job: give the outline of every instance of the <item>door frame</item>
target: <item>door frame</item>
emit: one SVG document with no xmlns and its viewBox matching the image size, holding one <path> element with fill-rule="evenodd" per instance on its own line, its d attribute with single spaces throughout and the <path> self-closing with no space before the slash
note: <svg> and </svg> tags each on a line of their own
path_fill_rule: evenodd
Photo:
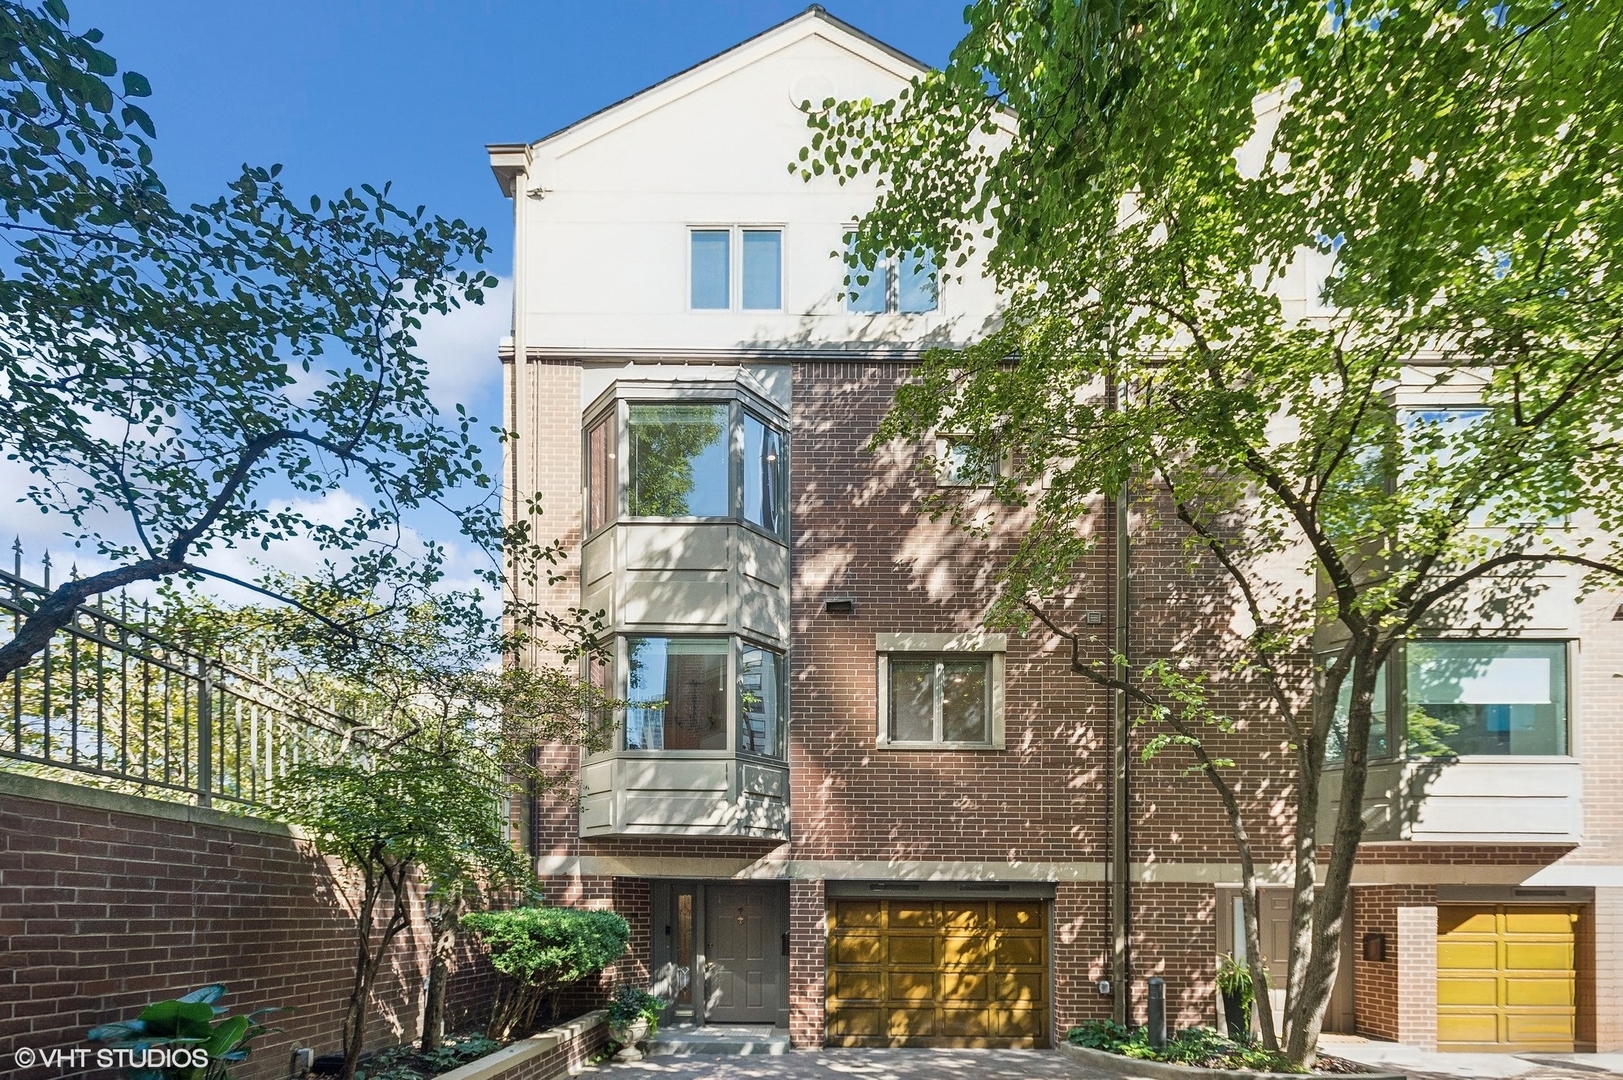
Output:
<svg viewBox="0 0 1623 1080">
<path fill-rule="evenodd" d="M 686 990 L 674 1001 L 661 1019 L 661 1024 L 703 1026 L 708 1022 L 706 1011 L 707 990 L 704 975 L 710 949 L 708 937 L 708 907 L 710 886 L 757 888 L 770 897 L 778 912 L 782 936 L 786 938 L 789 931 L 788 883 L 784 881 L 759 881 L 732 879 L 654 879 L 652 883 L 651 907 L 651 970 L 657 974 L 677 959 L 674 954 L 679 931 L 677 924 L 679 896 L 691 895 L 692 941 L 693 949 Z M 779 958 L 778 997 L 776 1027 L 787 1029 L 789 1022 L 789 956 L 784 950 Z"/>
</svg>

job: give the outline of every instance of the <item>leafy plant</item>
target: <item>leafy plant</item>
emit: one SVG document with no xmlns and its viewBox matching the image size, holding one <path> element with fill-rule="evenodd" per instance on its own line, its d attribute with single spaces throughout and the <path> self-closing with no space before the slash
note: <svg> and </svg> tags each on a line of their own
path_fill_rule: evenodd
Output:
<svg viewBox="0 0 1623 1080">
<path fill-rule="evenodd" d="M 529 1028 L 543 998 L 549 996 L 555 1013 L 557 992 L 573 981 L 597 974 L 624 954 L 629 940 L 629 927 L 623 917 L 613 912 L 549 907 L 524 907 L 498 912 L 476 912 L 462 917 L 463 928 L 474 933 L 502 977 L 487 1034 L 502 1040 Z"/>
<path fill-rule="evenodd" d="M 249 1058 L 253 1038 L 278 1030 L 261 1024 L 261 1018 L 283 1009 L 266 1007 L 241 1016 L 224 1016 L 230 1010 L 214 1004 L 226 995 L 226 986 L 214 983 L 177 998 L 156 1002 L 146 1007 L 135 1019 L 100 1025 L 89 1030 L 86 1038 L 145 1056 L 148 1050 L 158 1049 L 202 1051 L 207 1064 L 190 1063 L 159 1067 L 133 1066 L 126 1071 L 130 1080 L 223 1080 L 230 1075 L 230 1067 Z"/>
<path fill-rule="evenodd" d="M 648 1037 L 652 1037 L 657 1030 L 659 1018 L 667 1004 L 660 997 L 646 989 L 629 985 L 621 985 L 614 991 L 606 1011 L 606 1019 L 611 1030 L 623 1031 L 640 1018 L 648 1022 Z"/>
<path fill-rule="evenodd" d="M 1109 1020 L 1093 1020 L 1071 1029 L 1065 1038 L 1073 1044 L 1141 1060 L 1158 1061 L 1205 1068 L 1301 1073 L 1306 1070 L 1276 1051 L 1226 1038 L 1211 1028 L 1195 1027 L 1178 1030 L 1168 1040 L 1166 1046 L 1156 1049 L 1149 1045 L 1146 1027 L 1130 1029 Z"/>
<path fill-rule="evenodd" d="M 1254 996 L 1254 981 L 1250 968 L 1245 962 L 1237 960 L 1232 954 L 1225 953 L 1220 957 L 1215 979 L 1218 990 L 1225 995 L 1239 994 L 1243 1002 L 1249 1006 Z"/>
</svg>

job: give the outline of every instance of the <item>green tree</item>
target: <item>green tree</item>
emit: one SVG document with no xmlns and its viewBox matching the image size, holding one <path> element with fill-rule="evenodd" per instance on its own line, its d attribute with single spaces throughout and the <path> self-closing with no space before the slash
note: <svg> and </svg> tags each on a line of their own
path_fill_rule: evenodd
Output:
<svg viewBox="0 0 1623 1080">
<path fill-rule="evenodd" d="M 1294 892 L 1283 1023 L 1288 1057 L 1312 1060 L 1336 971 L 1351 874 L 1360 839 L 1376 675 L 1404 639 L 1445 626 L 1506 626 L 1539 587 L 1536 571 L 1566 565 L 1596 586 L 1618 581 L 1623 419 L 1623 269 L 1614 258 L 1623 229 L 1623 8 L 1596 0 L 1351 3 L 979 0 L 965 12 L 969 30 L 943 69 L 917 78 L 897 99 L 809 105 L 810 144 L 790 170 L 847 181 L 865 172 L 882 180 L 875 210 L 861 222 L 850 267 L 883 251 L 936 250 L 949 270 L 982 256 L 1005 301 L 1001 325 L 973 348 L 928 356 L 881 429 L 880 439 L 964 431 L 972 463 L 1023 519 L 990 621 L 1019 628 L 1038 621 L 1070 641 L 1073 671 L 1131 697 L 1151 752 L 1181 746 L 1226 808 L 1242 870 L 1248 959 L 1260 984 L 1254 838 L 1271 826 L 1247 816 L 1246 770 L 1226 768 L 1225 747 L 1253 755 L 1282 747 L 1293 771 L 1287 829 Z M 1128 663 L 1067 622 L 1064 600 L 1088 551 L 1098 495 L 1124 493 L 1224 578 L 1243 613 L 1240 630 Z M 1340 808 L 1323 853 L 1314 829 L 1332 738 L 1344 738 Z M 1251 688 L 1266 704 L 1241 717 L 1224 714 L 1209 689 L 1214 679 Z M 1475 406 L 1458 424 L 1403 407 L 1426 389 Z M 1316 313 L 1282 303 L 1286 275 L 1319 275 Z M 1306 593 L 1278 587 L 1280 563 L 1305 569 Z M 1017 447 L 1014 469 L 997 475 L 989 464 Z M 1273 1039 L 1268 999 L 1258 996 L 1265 1039 Z"/>
<path fill-rule="evenodd" d="M 400 544 L 402 518 L 415 508 L 445 503 L 458 486 L 490 487 L 471 417 L 440 417 L 426 395 L 426 368 L 413 337 L 426 317 L 481 300 L 495 279 L 478 265 L 489 250 L 483 230 L 394 205 L 385 187 L 363 186 L 330 200 L 293 198 L 274 167 L 248 167 L 212 202 L 183 206 L 173 203 L 153 166 L 154 125 L 138 103 L 151 87 L 100 48 L 100 31 L 74 32 L 62 0 L 36 7 L 5 0 L 0 3 L 0 240 L 9 250 L 0 265 L 0 448 L 34 475 L 25 497 L 45 512 L 63 516 L 74 540 L 112 563 L 113 568 L 63 583 L 35 606 L 14 638 L 0 647 L 0 676 L 25 665 L 89 598 L 135 582 L 226 574 L 206 562 L 212 550 L 306 539 L 330 556 L 329 585 L 364 597 L 383 579 L 437 580 L 442 560 L 437 547 L 410 557 Z M 334 523 L 299 509 L 341 488 L 359 501 L 353 513 Z M 470 538 L 495 547 L 500 522 L 489 512 L 464 517 Z M 240 582 L 284 601 L 297 600 L 272 581 Z"/>
<path fill-rule="evenodd" d="M 198 649 L 223 651 L 303 698 L 320 700 L 356 722 L 348 743 L 330 760 L 305 763 L 276 782 L 274 809 L 315 836 L 318 846 L 360 873 L 363 889 L 357 917 L 357 967 L 345 1032 L 348 1061 L 360 1053 L 365 1011 L 376 972 L 394 937 L 411 919 L 410 883 L 414 877 L 426 888 L 422 913 L 430 928 L 430 963 L 421 1030 L 424 1051 L 440 1045 L 451 963 L 456 954 L 463 915 L 504 897 L 533 895 L 539 886 L 508 828 L 510 802 L 572 797 L 573 770 L 548 770 L 534 751 L 537 746 L 564 743 L 597 752 L 612 744 L 615 701 L 575 672 L 574 658 L 592 653 L 596 640 L 580 631 L 558 661 L 526 667 L 493 665 L 493 659 L 524 644 L 519 629 L 502 636 L 477 595 L 374 605 L 365 617 L 370 632 L 358 640 L 331 627 L 356 621 L 352 611 L 328 608 L 315 618 L 306 611 L 334 598 L 302 592 L 299 606 L 228 608 L 203 595 L 169 590 L 162 609 L 162 622 Z M 522 609 L 508 617 L 516 628 L 524 623 Z M 390 915 L 376 935 L 381 904 Z"/>
</svg>

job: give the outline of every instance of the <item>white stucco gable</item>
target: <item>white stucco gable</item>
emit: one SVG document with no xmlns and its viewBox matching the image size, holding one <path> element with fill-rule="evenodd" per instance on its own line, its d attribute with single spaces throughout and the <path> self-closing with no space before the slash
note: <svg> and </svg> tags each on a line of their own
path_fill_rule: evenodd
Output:
<svg viewBox="0 0 1623 1080">
<path fill-rule="evenodd" d="M 926 68 L 815 7 L 719 55 L 533 143 L 490 147 L 492 166 L 507 192 L 517 187 L 515 273 L 522 325 L 514 328 L 530 352 L 583 356 L 698 356 L 715 354 L 916 350 L 927 344 L 963 343 L 983 331 L 996 300 L 976 267 L 942 287 L 938 311 L 915 315 L 862 315 L 849 312 L 840 296 L 845 268 L 835 255 L 850 224 L 873 204 L 873 181 L 863 175 L 843 186 L 827 175 L 806 184 L 788 168 L 811 136 L 798 103 L 804 100 L 893 97 Z M 690 308 L 690 232 L 696 228 L 767 227 L 782 230 L 782 310 L 695 311 Z"/>
</svg>

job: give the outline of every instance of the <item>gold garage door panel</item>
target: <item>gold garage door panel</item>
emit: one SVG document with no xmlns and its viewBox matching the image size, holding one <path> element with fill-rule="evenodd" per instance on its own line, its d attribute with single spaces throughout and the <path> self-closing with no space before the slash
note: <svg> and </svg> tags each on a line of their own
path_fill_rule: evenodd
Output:
<svg viewBox="0 0 1623 1080">
<path fill-rule="evenodd" d="M 1440 907 L 1437 947 L 1438 1048 L 1446 1050 L 1573 1051 L 1576 1038 L 1578 909 L 1562 907 Z"/>
<path fill-rule="evenodd" d="M 1048 1046 L 1047 902 L 1035 900 L 970 900 L 834 899 L 829 906 L 827 1045 L 836 1046 L 978 1046 L 1024 1048 Z"/>
</svg>

